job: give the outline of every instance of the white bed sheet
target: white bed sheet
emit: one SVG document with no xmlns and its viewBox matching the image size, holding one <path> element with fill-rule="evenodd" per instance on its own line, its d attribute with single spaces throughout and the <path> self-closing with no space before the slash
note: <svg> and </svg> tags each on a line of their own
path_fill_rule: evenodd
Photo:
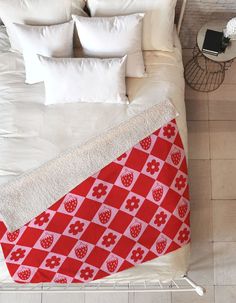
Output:
<svg viewBox="0 0 236 303">
<path fill-rule="evenodd" d="M 9 53 L 9 41 L 4 27 L 0 26 L 0 185 L 11 180 L 17 176 L 37 167 L 53 158 L 63 151 L 73 146 L 77 146 L 132 117 L 153 105 L 161 98 L 171 99 L 179 113 L 177 122 L 184 145 L 187 153 L 187 132 L 185 111 L 183 70 L 181 48 L 179 40 L 175 32 L 175 49 L 173 53 L 156 51 L 144 53 L 146 69 L 148 76 L 142 79 L 128 78 L 127 83 L 128 94 L 131 101 L 130 105 L 110 104 L 91 104 L 87 103 L 59 105 L 47 107 L 43 105 L 44 97 L 44 88 L 42 83 L 30 86 L 24 83 L 24 68 L 22 56 L 16 53 Z M 127 271 L 117 274 L 110 278 L 117 280 L 158 279 L 165 280 L 180 276 L 187 272 L 189 247 L 187 246 L 172 253 Z M 11 282 L 1 251 L 0 250 L 0 282 Z"/>
</svg>

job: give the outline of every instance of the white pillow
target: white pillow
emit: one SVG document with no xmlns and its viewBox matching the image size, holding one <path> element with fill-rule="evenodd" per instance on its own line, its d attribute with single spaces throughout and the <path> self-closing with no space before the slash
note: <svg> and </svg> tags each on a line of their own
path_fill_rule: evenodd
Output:
<svg viewBox="0 0 236 303">
<path fill-rule="evenodd" d="M 112 16 L 130 14 L 134 13 L 145 12 L 144 24 L 143 29 L 143 50 L 154 50 L 173 51 L 173 32 L 176 0 L 107 0 L 87 0 L 88 6 L 90 10 L 92 16 Z"/>
<path fill-rule="evenodd" d="M 44 72 L 44 77 L 46 98 L 45 105 L 66 103 L 85 102 L 121 103 L 128 103 L 128 99 L 126 96 L 125 71 L 126 65 L 126 56 L 122 58 L 105 59 L 89 58 L 51 58 L 39 56 L 39 59 L 42 64 Z"/>
<path fill-rule="evenodd" d="M 117 57 L 121 57 L 127 54 L 127 65 L 126 76 L 131 77 L 143 77 L 145 73 L 145 70 L 142 51 L 142 21 L 145 14 L 135 14 L 132 15 L 116 17 L 90 18 L 82 17 L 73 15 L 72 18 L 76 21 L 76 25 L 83 51 L 85 56 L 106 58 Z"/>
<path fill-rule="evenodd" d="M 21 51 L 20 43 L 16 36 L 14 31 L 12 27 L 13 23 L 25 24 L 32 25 L 49 25 L 63 23 L 69 21 L 71 18 L 71 14 L 84 14 L 82 10 L 85 5 L 85 0 L 0 0 L 0 17 L 5 25 L 9 36 L 12 49 L 15 50 Z"/>
<path fill-rule="evenodd" d="M 13 27 L 22 46 L 25 66 L 26 76 L 26 83 L 31 84 L 43 81 L 42 68 L 37 56 L 38 54 L 50 57 L 72 57 L 73 53 L 73 43 L 74 21 L 72 21 L 65 23 L 57 25 L 45 26 L 33 26 L 18 24 L 13 24 Z"/>
</svg>

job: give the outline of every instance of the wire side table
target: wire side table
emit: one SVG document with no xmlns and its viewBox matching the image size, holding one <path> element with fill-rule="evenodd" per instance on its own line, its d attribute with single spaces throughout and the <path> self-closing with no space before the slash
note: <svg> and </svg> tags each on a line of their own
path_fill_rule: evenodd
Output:
<svg viewBox="0 0 236 303">
<path fill-rule="evenodd" d="M 197 37 L 197 44 L 193 50 L 193 58 L 187 62 L 185 66 L 185 70 L 184 74 L 186 82 L 192 89 L 203 92 L 211 92 L 219 88 L 223 82 L 225 78 L 225 73 L 231 66 L 236 56 L 236 41 L 231 41 L 230 46 L 226 49 L 225 53 L 222 53 L 217 56 L 210 55 L 202 52 L 202 48 L 205 36 L 207 29 L 210 29 L 218 31 L 222 31 L 226 25 L 227 21 L 225 20 L 214 20 L 205 24 L 199 31 Z"/>
<path fill-rule="evenodd" d="M 203 53 L 199 49 L 197 45 L 193 50 L 193 58 L 189 61 L 187 63 L 185 67 L 185 71 L 184 73 L 185 79 L 187 83 L 192 89 L 203 92 L 210 92 L 218 89 L 223 82 L 225 78 L 225 71 L 231 67 L 233 60 L 225 62 L 220 62 L 214 61 L 210 59 L 203 55 Z"/>
</svg>

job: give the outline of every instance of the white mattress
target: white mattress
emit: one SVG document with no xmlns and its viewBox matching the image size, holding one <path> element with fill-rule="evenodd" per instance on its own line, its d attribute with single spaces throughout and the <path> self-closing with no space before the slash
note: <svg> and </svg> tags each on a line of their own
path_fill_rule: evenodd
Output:
<svg viewBox="0 0 236 303">
<path fill-rule="evenodd" d="M 56 156 L 63 151 L 75 145 L 81 145 L 89 139 L 96 136 L 141 112 L 155 103 L 161 98 L 171 99 L 179 113 L 177 122 L 184 145 L 187 152 L 187 134 L 184 97 L 184 85 L 181 49 L 177 34 L 175 34 L 176 47 L 173 53 L 154 51 L 144 53 L 147 77 L 140 79 L 128 78 L 127 83 L 128 94 L 131 101 L 130 105 L 110 104 L 91 104 L 87 103 L 59 105 L 47 107 L 43 105 L 44 97 L 44 89 L 43 84 L 29 85 L 24 84 L 24 68 L 22 56 L 16 53 L 9 53 L 9 42 L 4 27 L 0 27 L 0 185 L 11 180 L 27 171 L 38 167 Z M 123 279 L 133 280 L 150 278 L 163 280 L 178 277 L 187 271 L 189 247 L 187 246 L 177 251 L 127 271 L 117 274 L 110 278 L 118 280 Z M 2 252 L 0 252 L 0 281 L 7 282 L 11 281 L 2 257 Z"/>
</svg>

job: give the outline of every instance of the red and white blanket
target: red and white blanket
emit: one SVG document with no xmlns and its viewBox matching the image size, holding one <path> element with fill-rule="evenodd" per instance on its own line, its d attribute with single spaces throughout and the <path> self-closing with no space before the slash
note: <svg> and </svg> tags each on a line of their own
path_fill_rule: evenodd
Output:
<svg viewBox="0 0 236 303">
<path fill-rule="evenodd" d="M 175 120 L 172 120 L 95 174 L 84 181 L 40 215 L 18 230 L 11 233 L 7 231 L 3 221 L 1 225 L 1 244 L 9 271 L 14 281 L 24 283 L 54 282 L 59 283 L 79 283 L 93 281 L 124 270 L 171 252 L 189 243 L 190 239 L 189 214 L 189 192 L 186 159 L 182 143 Z"/>
</svg>

